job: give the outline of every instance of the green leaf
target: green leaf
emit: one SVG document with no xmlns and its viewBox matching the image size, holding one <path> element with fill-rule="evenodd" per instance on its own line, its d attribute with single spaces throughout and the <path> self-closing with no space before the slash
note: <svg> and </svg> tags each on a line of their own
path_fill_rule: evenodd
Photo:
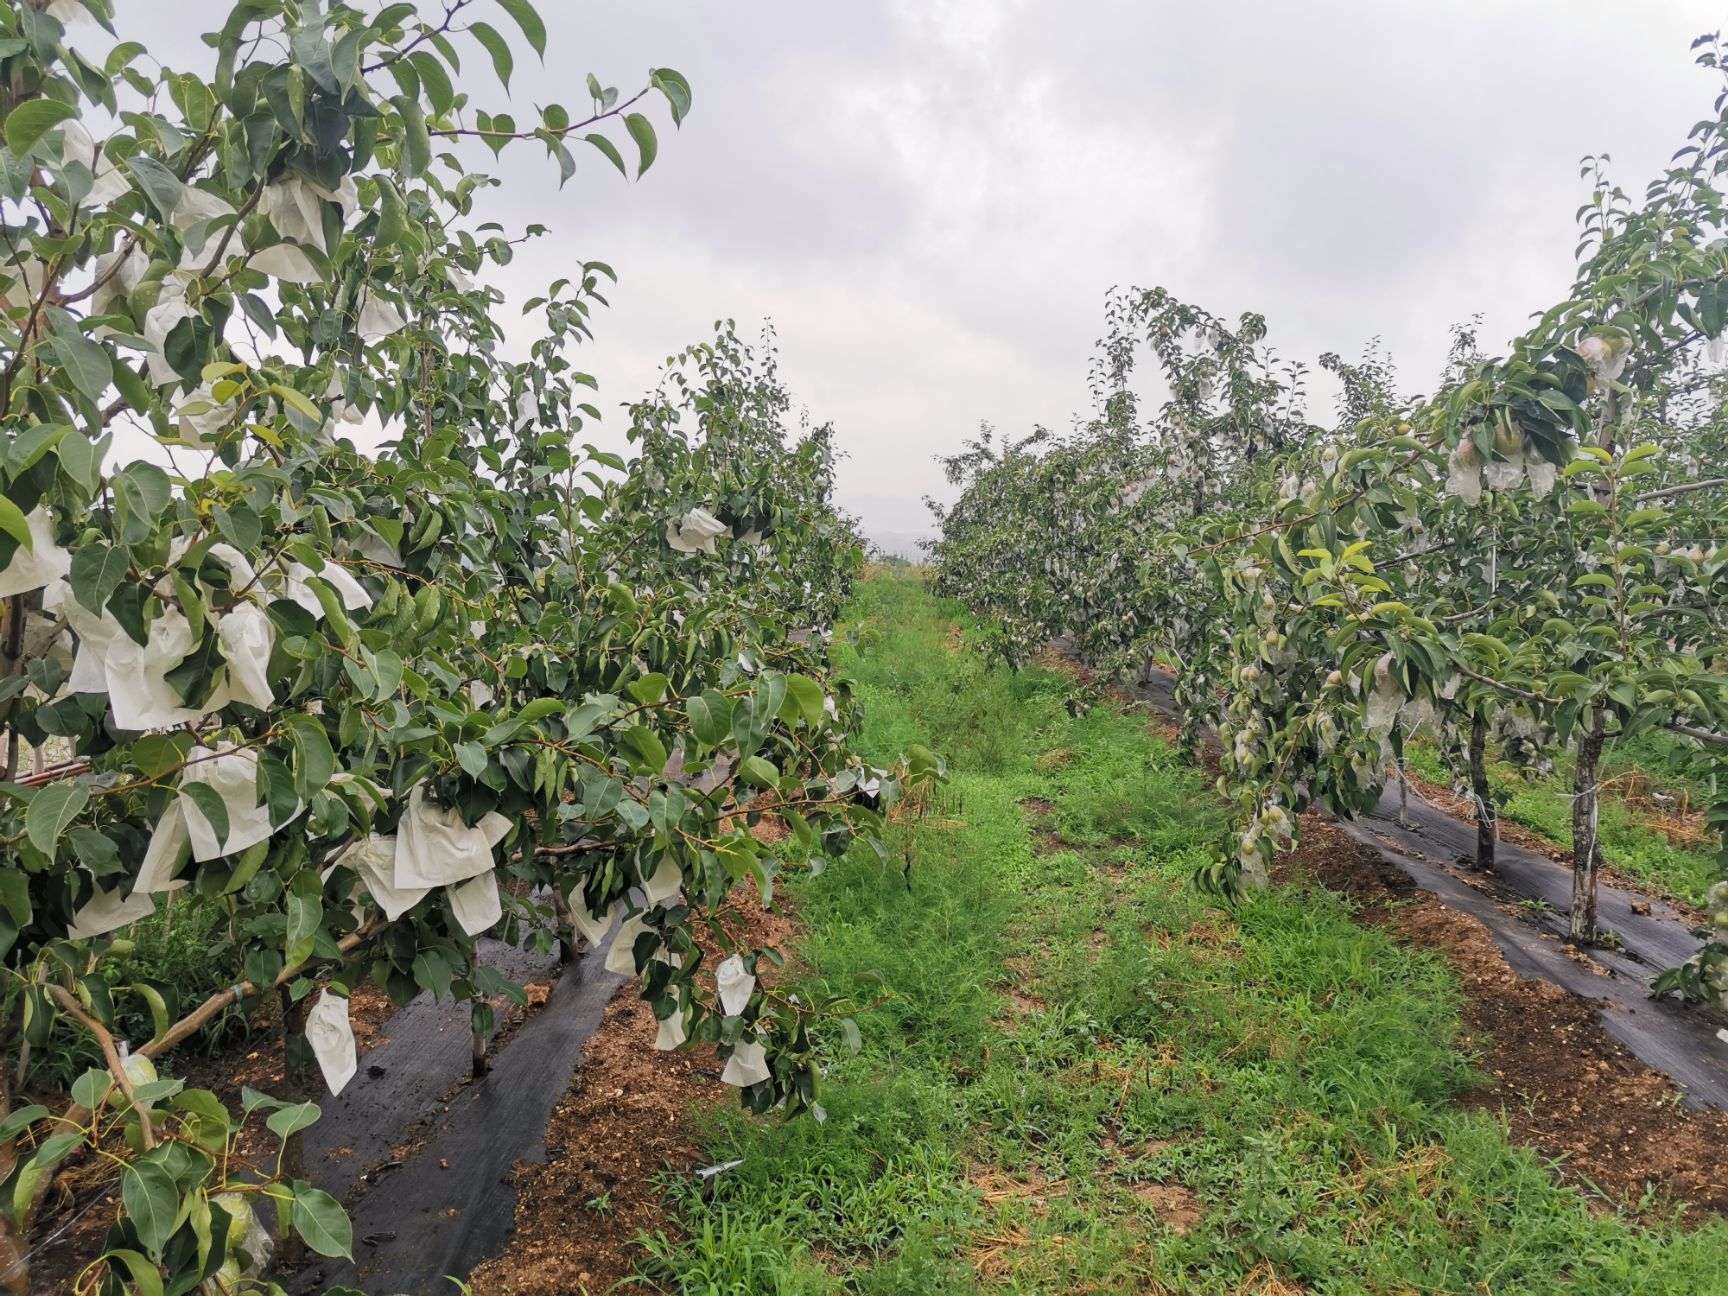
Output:
<svg viewBox="0 0 1728 1296">
<path fill-rule="evenodd" d="M 507 89 L 513 69 L 513 58 L 507 41 L 489 24 L 477 21 L 470 24 L 468 30 L 489 52 L 496 74 L 501 82 Z"/>
<path fill-rule="evenodd" d="M 33 550 L 34 543 L 25 514 L 9 499 L 0 494 L 0 529 L 11 535 L 25 550 Z"/>
<path fill-rule="evenodd" d="M 400 190 L 389 177 L 381 175 L 377 179 L 380 194 L 379 219 L 376 234 L 377 244 L 381 246 L 394 246 L 400 241 L 407 228 L 407 217 L 406 204 Z"/>
<path fill-rule="evenodd" d="M 20 104 L 6 117 L 0 128 L 4 130 L 9 151 L 16 157 L 24 157 L 45 133 L 60 123 L 77 115 L 76 107 L 57 100 L 37 97 Z"/>
<path fill-rule="evenodd" d="M 80 432 L 74 431 L 58 444 L 58 460 L 61 471 L 80 487 L 87 491 L 94 490 L 100 478 L 102 453 L 95 444 Z M 104 451 L 109 438 L 103 438 Z M 121 370 L 131 371 L 120 365 Z"/>
<path fill-rule="evenodd" d="M 26 833 L 31 843 L 46 856 L 53 857 L 57 841 L 71 823 L 86 807 L 90 800 L 90 792 L 80 782 L 67 780 L 48 784 L 37 791 L 30 801 L 25 818 Z"/>
<path fill-rule="evenodd" d="M 84 1143 L 85 1136 L 82 1130 L 48 1137 L 39 1145 L 20 1169 L 13 1173 L 12 1214 L 14 1219 L 24 1217 L 32 1206 L 36 1187 L 44 1175 Z"/>
<path fill-rule="evenodd" d="M 94 614 L 101 614 L 109 599 L 125 578 L 129 568 L 129 559 L 125 552 L 100 540 L 95 540 L 79 549 L 72 557 L 69 579 L 77 602 Z"/>
<path fill-rule="evenodd" d="M 218 530 L 227 541 L 244 552 L 252 550 L 258 545 L 262 537 L 262 523 L 257 513 L 246 504 L 236 504 L 232 509 L 218 504 L 212 511 L 212 517 Z"/>
<path fill-rule="evenodd" d="M 416 982 L 433 994 L 435 1000 L 442 1000 L 449 996 L 452 978 L 451 970 L 445 958 L 435 950 L 425 950 L 415 957 L 413 971 Z"/>
<path fill-rule="evenodd" d="M 638 179 L 651 166 L 657 155 L 657 139 L 651 122 L 640 113 L 631 113 L 626 115 L 625 124 L 639 151 L 640 160 L 637 172 Z"/>
<path fill-rule="evenodd" d="M 449 111 L 454 103 L 455 91 L 447 73 L 437 56 L 427 51 L 418 51 L 410 56 L 409 61 L 419 78 L 427 100 L 436 115 L 441 116 Z"/>
<path fill-rule="evenodd" d="M 573 741 L 578 741 L 592 733 L 601 719 L 611 713 L 617 704 L 617 699 L 610 695 L 599 695 L 588 699 L 567 713 L 564 720 L 567 737 Z"/>
<path fill-rule="evenodd" d="M 675 125 L 681 125 L 692 104 L 692 93 L 687 79 L 673 69 L 660 67 L 651 74 L 651 84 L 667 98 Z"/>
<path fill-rule="evenodd" d="M 321 722 L 313 716 L 298 713 L 288 719 L 294 753 L 294 769 L 297 789 L 302 799 L 308 800 L 327 786 L 337 769 L 335 754 Z"/>
<path fill-rule="evenodd" d="M 284 950 L 285 966 L 295 967 L 309 959 L 314 951 L 316 939 L 323 915 L 322 901 L 315 896 L 302 895 L 291 891 L 286 897 L 287 929 Z"/>
<path fill-rule="evenodd" d="M 318 11 L 314 6 L 311 12 L 316 20 L 291 28 L 290 44 L 295 64 L 322 89 L 333 94 L 340 90 L 333 62 L 331 46 L 326 37 L 322 19 L 316 16 Z"/>
<path fill-rule="evenodd" d="M 113 376 L 113 361 L 107 350 L 94 340 L 77 333 L 53 334 L 50 345 L 62 367 L 80 393 L 93 402 L 98 401 L 111 384 Z"/>
<path fill-rule="evenodd" d="M 30 1125 L 51 1115 L 50 1110 L 44 1106 L 33 1104 L 12 1111 L 0 1124 L 0 1144 L 10 1144 Z"/>
<path fill-rule="evenodd" d="M 137 543 L 148 537 L 155 528 L 155 520 L 168 503 L 171 495 L 170 483 L 167 474 L 154 464 L 135 462 L 124 469 L 112 479 L 111 485 L 120 514 L 122 540 L 129 544 Z"/>
<path fill-rule="evenodd" d="M 588 133 L 583 138 L 598 150 L 616 167 L 620 174 L 628 178 L 629 173 L 627 164 L 614 143 L 604 135 L 599 133 Z"/>
<path fill-rule="evenodd" d="M 153 986 L 140 982 L 134 982 L 131 989 L 144 1000 L 152 1019 L 152 1041 L 159 1040 L 166 1035 L 172 1025 L 166 1000 L 160 991 Z"/>
<path fill-rule="evenodd" d="M 140 1296 L 162 1296 L 164 1289 L 159 1267 L 147 1257 L 131 1249 L 122 1248 L 105 1252 L 103 1258 L 108 1261 L 111 1269 L 116 1261 L 125 1267 L 130 1277 L 133 1290 Z"/>
<path fill-rule="evenodd" d="M 499 5 L 516 21 L 530 45 L 538 55 L 544 58 L 547 37 L 544 24 L 529 0 L 498 0 Z"/>
<path fill-rule="evenodd" d="M 296 1183 L 291 1211 L 291 1225 L 311 1250 L 321 1255 L 351 1259 L 352 1227 L 339 1202 L 327 1192 Z"/>
<path fill-rule="evenodd" d="M 515 718 L 526 724 L 533 724 L 559 712 L 564 708 L 561 700 L 555 697 L 539 697 L 528 703 L 517 712 Z"/>
<path fill-rule="evenodd" d="M 274 313 L 268 304 L 255 293 L 247 292 L 238 295 L 243 312 L 251 322 L 270 338 L 274 339 L 277 334 L 277 325 Z"/>
<path fill-rule="evenodd" d="M 479 743 L 470 741 L 456 743 L 453 747 L 453 752 L 463 770 L 476 779 L 480 778 L 488 767 L 489 759 L 485 750 Z"/>
<path fill-rule="evenodd" d="M 145 776 L 153 779 L 158 778 L 183 764 L 194 743 L 192 735 L 183 731 L 168 734 L 149 734 L 142 737 L 132 746 L 131 760 Z"/>
<path fill-rule="evenodd" d="M 323 422 L 323 416 L 316 406 L 302 393 L 284 384 L 272 384 L 268 390 L 281 399 L 283 403 L 317 426 Z"/>
<path fill-rule="evenodd" d="M 274 1110 L 286 1105 L 282 1101 L 249 1086 L 241 1086 L 241 1109 L 248 1116 L 259 1109 Z"/>
<path fill-rule="evenodd" d="M 385 648 L 372 657 L 369 662 L 375 681 L 374 697 L 379 701 L 387 701 L 397 693 L 403 677 L 404 664 L 400 654 Z"/>
<path fill-rule="evenodd" d="M 171 219 L 183 196 L 183 185 L 176 175 L 160 162 L 146 154 L 135 154 L 126 159 L 126 164 L 164 220 Z"/>
<path fill-rule="evenodd" d="M 638 724 L 626 730 L 618 738 L 619 748 L 630 761 L 636 772 L 658 776 L 664 769 L 668 755 L 663 743 L 653 729 Z"/>
<path fill-rule="evenodd" d="M 693 734 L 705 747 L 713 747 L 725 742 L 731 731 L 732 701 L 715 689 L 707 689 L 700 694 L 686 699 L 685 710 Z"/>
<path fill-rule="evenodd" d="M 825 715 L 825 695 L 820 685 L 807 676 L 792 674 L 786 677 L 787 700 L 780 710 L 780 717 L 792 725 L 800 717 L 811 727 L 819 726 Z"/>
<path fill-rule="evenodd" d="M 14 479 L 29 469 L 73 430 L 70 424 L 42 423 L 18 432 L 5 454 L 5 470 Z"/>
<path fill-rule="evenodd" d="M 773 763 L 760 756 L 753 755 L 745 758 L 739 763 L 738 770 L 739 777 L 748 784 L 767 790 L 777 788 L 781 772 Z"/>
<path fill-rule="evenodd" d="M 151 1257 L 158 1259 L 174 1230 L 179 1202 L 179 1195 L 173 1178 L 165 1167 L 153 1161 L 137 1161 L 125 1165 L 122 1171 L 122 1201 L 127 1218 Z"/>
<path fill-rule="evenodd" d="M 294 1134 L 316 1123 L 321 1117 L 321 1110 L 316 1102 L 306 1101 L 279 1107 L 268 1116 L 265 1123 L 268 1129 L 284 1142 Z"/>
<path fill-rule="evenodd" d="M 206 626 L 205 631 L 182 661 L 164 674 L 165 681 L 176 691 L 188 708 L 204 707 L 215 692 L 218 673 L 225 666 L 215 626 Z"/>
<path fill-rule="evenodd" d="M 657 703 L 665 697 L 669 684 L 668 677 L 662 673 L 652 672 L 639 677 L 626 686 L 626 691 L 639 703 L 646 705 Z"/>
<path fill-rule="evenodd" d="M 79 1105 L 91 1110 L 99 1108 L 115 1087 L 112 1074 L 105 1067 L 94 1067 L 86 1070 L 75 1079 L 70 1090 L 73 1101 Z"/>
<path fill-rule="evenodd" d="M 401 116 L 404 133 L 402 142 L 403 164 L 408 176 L 415 177 L 422 175 L 431 163 L 431 145 L 425 118 L 418 100 L 404 95 L 397 95 L 392 100 Z"/>
<path fill-rule="evenodd" d="M 31 921 L 33 910 L 29 892 L 29 878 L 20 868 L 0 869 L 0 907 L 17 927 L 22 928 Z M 7 1141 L 0 1133 L 0 1145 Z"/>
<path fill-rule="evenodd" d="M 208 822 L 218 844 L 225 844 L 230 828 L 226 804 L 218 792 L 209 784 L 195 781 L 182 781 L 179 791 L 188 798 Z"/>
</svg>

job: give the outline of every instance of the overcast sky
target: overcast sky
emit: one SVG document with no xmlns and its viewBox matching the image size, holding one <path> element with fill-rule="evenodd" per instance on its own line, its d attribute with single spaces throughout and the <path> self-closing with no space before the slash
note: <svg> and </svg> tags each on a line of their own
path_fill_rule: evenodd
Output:
<svg viewBox="0 0 1728 1296">
<path fill-rule="evenodd" d="M 954 449 L 985 418 L 1008 432 L 1066 423 L 1087 405 L 1085 373 L 1110 285 L 1160 285 L 1224 315 L 1263 311 L 1280 354 L 1312 360 L 1325 349 L 1353 355 L 1376 334 L 1391 348 L 1408 391 L 1428 390 L 1444 357 L 1450 324 L 1482 311 L 1490 350 L 1563 294 L 1571 275 L 1581 154 L 1607 151 L 1627 191 L 1641 190 L 1711 107 L 1714 74 L 1692 67 L 1691 38 L 1720 24 L 1721 7 L 1679 0 L 1263 1 L 1252 3 L 1128 0 L 540 0 L 551 34 L 545 67 L 519 58 L 514 102 L 581 104 L 588 70 L 629 92 L 655 64 L 678 68 L 693 84 L 695 110 L 640 184 L 628 184 L 591 152 L 568 187 L 526 150 L 503 161 L 511 190 L 488 213 L 509 223 L 545 222 L 554 232 L 496 282 L 517 302 L 581 259 L 606 259 L 621 275 L 587 365 L 600 379 L 609 442 L 623 442 L 621 405 L 651 384 L 657 363 L 728 315 L 750 332 L 766 317 L 778 328 L 785 376 L 817 421 L 834 421 L 845 452 L 840 495 L 874 533 L 895 540 L 924 527 L 923 493 L 947 494 L 932 455 Z M 121 0 L 122 31 L 160 8 Z M 477 50 L 464 75 L 491 77 Z"/>
</svg>

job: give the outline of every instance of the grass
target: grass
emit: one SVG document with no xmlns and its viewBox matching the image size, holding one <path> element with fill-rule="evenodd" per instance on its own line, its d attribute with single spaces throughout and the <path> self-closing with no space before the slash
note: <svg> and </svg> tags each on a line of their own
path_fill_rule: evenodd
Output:
<svg viewBox="0 0 1728 1296">
<path fill-rule="evenodd" d="M 1067 682 L 1045 671 L 989 672 L 948 633 L 958 614 L 931 599 L 913 577 L 892 573 L 862 586 L 852 620 L 879 633 L 867 653 L 850 663 L 868 707 L 865 747 L 880 757 L 915 739 L 943 750 L 955 777 L 941 804 L 896 828 L 896 850 L 913 854 L 912 880 L 857 853 L 798 888 L 804 974 L 816 987 L 879 971 L 896 997 L 866 1021 L 863 1052 L 833 1059 L 823 1098 L 827 1124 L 758 1122 L 730 1112 L 710 1117 L 710 1155 L 744 1162 L 722 1178 L 712 1203 L 673 1182 L 686 1239 L 651 1241 L 642 1281 L 659 1290 L 714 1296 L 820 1293 L 1120 1293 L 1711 1292 L 1728 1286 L 1728 1229 L 1646 1227 L 1561 1185 L 1493 1119 L 1456 1110 L 1451 1100 L 1470 1082 L 1469 1061 L 1457 1051 L 1456 984 L 1443 962 L 1353 923 L 1345 902 L 1321 890 L 1272 890 L 1227 913 L 1187 882 L 1221 823 L 1215 797 L 1136 717 L 1104 706 L 1070 719 Z"/>
<path fill-rule="evenodd" d="M 132 925 L 126 935 L 136 943 L 131 955 L 107 961 L 101 972 L 114 1008 L 116 1035 L 135 1042 L 151 1039 L 157 1029 L 147 1001 L 131 987 L 148 984 L 161 996 L 172 1020 L 220 989 L 232 985 L 244 975 L 238 948 L 229 935 L 230 919 L 226 906 L 207 898 L 159 897 L 156 912 Z M 55 1020 L 44 1046 L 33 1051 L 27 1077 L 39 1092 L 63 1093 L 86 1068 L 105 1066 L 99 1044 L 88 1032 L 64 1017 Z M 181 1053 L 207 1052 L 245 1035 L 249 1029 L 247 1014 L 231 1009 L 220 1014 L 200 1032 L 181 1045 Z M 16 1044 L 5 1061 L 15 1067 Z M 172 1075 L 172 1056 L 163 1067 Z"/>
<path fill-rule="evenodd" d="M 1627 799 L 1619 790 L 1634 783 L 1661 788 L 1699 805 L 1705 793 L 1677 762 L 1682 749 L 1670 735 L 1645 733 L 1626 743 L 1608 745 L 1602 763 L 1604 794 L 1600 801 L 1599 828 L 1604 855 L 1613 866 L 1657 894 L 1701 906 L 1705 893 L 1722 875 L 1709 841 L 1691 844 L 1675 840 L 1655 826 L 1666 817 L 1659 808 Z M 1569 754 L 1557 762 L 1552 773 L 1538 778 L 1505 761 L 1491 761 L 1488 774 L 1504 819 L 1528 828 L 1558 846 L 1570 850 L 1572 762 Z M 1409 750 L 1410 770 L 1430 782 L 1448 786 L 1453 778 L 1429 743 L 1415 743 Z"/>
</svg>

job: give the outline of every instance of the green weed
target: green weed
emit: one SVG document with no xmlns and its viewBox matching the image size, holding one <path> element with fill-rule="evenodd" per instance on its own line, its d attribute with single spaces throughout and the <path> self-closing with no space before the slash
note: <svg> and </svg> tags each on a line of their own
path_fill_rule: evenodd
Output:
<svg viewBox="0 0 1728 1296">
<path fill-rule="evenodd" d="M 908 741 L 925 741 L 947 755 L 955 779 L 937 813 L 898 828 L 897 848 L 915 847 L 912 876 L 853 855 L 797 889 L 806 932 L 800 958 L 815 991 L 876 971 L 895 997 L 866 1021 L 863 1052 L 833 1058 L 823 1100 L 828 1122 L 762 1123 L 728 1112 L 707 1117 L 712 1157 L 743 1159 L 709 1201 L 672 1181 L 689 1238 L 647 1240 L 642 1282 L 680 1293 L 1230 1292 L 1296 1290 L 1330 1293 L 1692 1293 L 1724 1290 L 1728 1229 L 1649 1227 L 1563 1186 L 1493 1118 L 1458 1110 L 1452 1100 L 1471 1083 L 1470 1060 L 1458 1051 L 1457 984 L 1442 961 L 1353 922 L 1347 902 L 1319 888 L 1273 890 L 1225 912 L 1187 881 L 1222 821 L 1201 780 L 1130 716 L 1104 706 L 1070 718 L 1065 682 L 1047 673 L 989 671 L 949 633 L 959 617 L 903 574 L 864 583 L 853 619 L 876 632 L 866 653 L 849 661 L 867 707 L 866 748 L 883 757 Z M 1062 842 L 1036 849 L 1021 801 L 1036 797 L 1054 806 L 1040 823 Z"/>
</svg>

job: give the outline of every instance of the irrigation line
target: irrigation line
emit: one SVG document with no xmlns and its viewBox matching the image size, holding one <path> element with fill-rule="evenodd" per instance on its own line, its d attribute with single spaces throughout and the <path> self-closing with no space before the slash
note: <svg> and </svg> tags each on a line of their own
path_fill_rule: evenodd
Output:
<svg viewBox="0 0 1728 1296">
<path fill-rule="evenodd" d="M 114 1188 L 112 1183 L 97 1190 L 87 1202 L 53 1232 L 19 1258 L 0 1275 L 0 1282 L 6 1282 L 22 1266 L 27 1267 L 30 1260 L 45 1251 L 93 1209 L 113 1195 Z"/>
</svg>

